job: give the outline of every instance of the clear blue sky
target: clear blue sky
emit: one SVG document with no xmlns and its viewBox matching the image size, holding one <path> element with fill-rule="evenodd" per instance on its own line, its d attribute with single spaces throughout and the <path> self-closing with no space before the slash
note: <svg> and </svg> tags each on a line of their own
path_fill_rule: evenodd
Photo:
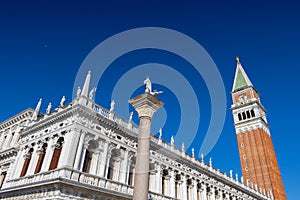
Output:
<svg viewBox="0 0 300 200">
<path fill-rule="evenodd" d="M 231 168 L 236 172 L 240 172 L 240 166 L 233 122 L 230 110 L 231 100 L 230 92 L 232 87 L 236 64 L 234 58 L 238 55 L 252 82 L 261 95 L 262 103 L 266 107 L 273 140 L 288 198 L 291 200 L 298 199 L 299 173 L 300 166 L 298 145 L 300 137 L 297 127 L 299 123 L 299 85 L 300 22 L 299 3 L 295 1 L 194 1 L 187 2 L 165 1 L 129 1 L 125 3 L 120 1 L 107 2 L 93 1 L 78 2 L 70 1 L 62 3 L 58 1 L 11 1 L 11 3 L 1 3 L 0 10 L 0 64 L 1 68 L 0 79 L 1 89 L 0 120 L 2 121 L 28 107 L 34 107 L 41 96 L 45 100 L 42 109 L 45 110 L 47 103 L 51 101 L 56 107 L 59 103 L 61 96 L 65 95 L 70 102 L 74 80 L 77 72 L 83 60 L 92 49 L 102 41 L 111 36 L 125 30 L 140 27 L 152 26 L 170 28 L 181 32 L 193 38 L 204 47 L 216 63 L 224 81 L 227 97 L 227 115 L 222 134 L 216 146 L 207 157 L 213 157 L 214 166 L 228 173 Z M 135 65 L 137 59 L 139 64 L 146 63 L 152 61 L 161 62 L 171 66 L 181 62 L 173 55 L 168 55 L 163 52 L 154 52 L 140 51 L 123 57 L 113 65 L 115 70 L 124 65 L 129 69 Z M 206 119 L 210 117 L 209 109 L 204 108 L 210 106 L 210 100 L 204 83 L 200 82 L 199 88 L 203 86 L 201 105 L 201 114 L 204 124 L 192 146 L 199 148 L 202 142 L 203 137 L 202 133 L 207 129 Z M 165 96 L 160 96 L 166 104 L 175 105 L 173 111 L 169 108 L 166 112 L 173 112 L 176 117 L 176 101 L 171 102 L 172 94 L 168 89 L 162 87 L 166 92 Z M 107 94 L 108 99 L 103 94 L 98 103 L 108 108 L 111 94 Z M 110 88 L 112 83 L 103 82 L 98 88 L 99 92 L 106 92 L 105 88 Z M 175 126 L 178 118 L 175 117 L 167 123 Z M 121 76 L 122 71 L 113 70 L 115 77 Z M 163 136 L 168 141 L 171 133 L 167 133 Z"/>
</svg>

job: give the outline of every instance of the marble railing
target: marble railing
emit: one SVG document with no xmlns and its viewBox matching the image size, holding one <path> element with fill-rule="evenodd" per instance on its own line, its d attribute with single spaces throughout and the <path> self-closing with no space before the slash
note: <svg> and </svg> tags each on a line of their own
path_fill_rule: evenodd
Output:
<svg viewBox="0 0 300 200">
<path fill-rule="evenodd" d="M 18 186 L 23 187 L 27 187 L 27 185 L 37 185 L 43 182 L 43 183 L 47 182 L 51 182 L 58 179 L 63 179 L 71 181 L 76 184 L 77 182 L 79 185 L 82 184 L 92 186 L 106 190 L 112 191 L 117 193 L 120 195 L 124 194 L 124 197 L 129 196 L 128 198 L 133 195 L 133 187 L 126 184 L 107 179 L 94 175 L 93 175 L 79 171 L 66 168 L 58 169 L 27 176 L 19 178 L 9 180 L 8 179 L 1 189 L 5 190 L 9 190 L 11 188 L 16 189 Z M 150 199 L 157 200 L 174 200 L 174 198 L 162 196 L 161 194 L 154 193 L 150 192 L 149 195 Z"/>
<path fill-rule="evenodd" d="M 92 110 L 104 117 L 113 121 L 125 128 L 128 129 L 132 130 L 134 133 L 138 134 L 138 126 L 137 126 L 131 122 L 128 121 L 117 115 L 113 112 L 111 112 L 108 110 L 99 105 L 95 104 L 94 103 Z"/>
</svg>

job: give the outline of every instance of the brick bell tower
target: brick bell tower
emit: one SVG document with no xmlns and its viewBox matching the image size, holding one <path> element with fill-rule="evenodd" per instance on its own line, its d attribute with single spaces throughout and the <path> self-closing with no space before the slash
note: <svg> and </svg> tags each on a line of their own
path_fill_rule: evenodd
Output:
<svg viewBox="0 0 300 200">
<path fill-rule="evenodd" d="M 244 179 L 244 183 L 256 187 L 260 190 L 260 189 L 267 194 L 274 197 L 275 200 L 286 200 L 286 196 L 276 156 L 274 149 L 266 116 L 266 111 L 261 103 L 259 95 L 249 79 L 240 62 L 238 57 L 236 58 L 237 64 L 232 92 L 233 104 L 231 108 L 233 114 L 236 133 L 237 138 L 243 177 Z"/>
</svg>

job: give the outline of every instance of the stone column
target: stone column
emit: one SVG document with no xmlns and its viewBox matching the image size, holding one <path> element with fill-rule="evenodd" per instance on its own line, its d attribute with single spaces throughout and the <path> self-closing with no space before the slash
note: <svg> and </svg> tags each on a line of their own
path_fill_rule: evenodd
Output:
<svg viewBox="0 0 300 200">
<path fill-rule="evenodd" d="M 156 165 L 155 183 L 155 187 L 156 185 L 155 192 L 161 194 L 162 192 L 162 168 L 158 162 Z"/>
<path fill-rule="evenodd" d="M 210 200 L 215 200 L 216 199 L 215 196 L 215 189 L 212 187 L 210 187 Z"/>
<path fill-rule="evenodd" d="M 175 174 L 173 170 L 171 170 L 170 172 L 169 170 L 170 176 L 170 195 L 171 197 L 175 198 Z"/>
<path fill-rule="evenodd" d="M 5 135 L 4 137 L 5 133 L 6 132 L 2 132 L 1 134 L 0 141 L 0 150 L 1 150 L 5 141 Z"/>
<path fill-rule="evenodd" d="M 192 191 L 192 198 L 193 200 L 197 200 L 197 181 L 194 179 L 192 179 L 192 184 L 193 184 L 192 188 L 193 186 Z"/>
<path fill-rule="evenodd" d="M 151 140 L 150 134 L 151 122 L 153 115 L 163 104 L 159 99 L 149 93 L 145 93 L 138 96 L 128 101 L 135 108 L 138 113 L 140 122 L 138 138 L 137 154 L 135 175 L 134 188 L 133 200 L 148 200 L 148 180 L 150 152 L 150 138 Z"/>
<path fill-rule="evenodd" d="M 230 196 L 228 192 L 226 192 L 225 197 L 226 200 L 230 200 Z"/>
<path fill-rule="evenodd" d="M 154 170 L 151 170 L 149 174 L 150 178 L 149 176 L 149 191 L 153 192 L 157 192 L 155 191 L 156 187 L 155 189 L 156 182 L 155 184 L 156 173 L 158 173 Z"/>
<path fill-rule="evenodd" d="M 111 156 L 111 152 L 108 152 L 106 158 L 104 172 L 104 176 L 106 179 L 108 175 L 108 171 L 110 164 L 110 159 L 112 159 Z"/>
<path fill-rule="evenodd" d="M 181 187 L 182 191 L 181 190 L 182 193 L 182 199 L 187 199 L 187 177 L 184 175 L 182 175 L 182 182 L 183 180 L 182 185 L 182 189 Z"/>
<path fill-rule="evenodd" d="M 100 177 L 105 177 L 106 179 L 105 174 L 106 176 L 106 170 L 107 162 L 106 164 L 107 159 L 108 149 L 108 142 L 104 142 L 104 145 L 103 152 L 101 152 L 100 157 L 101 155 L 101 160 L 99 160 L 100 162 L 98 165 L 97 169 L 98 169 L 97 175 L 102 176 Z"/>
<path fill-rule="evenodd" d="M 38 159 L 38 151 L 37 153 L 38 148 L 38 144 L 37 144 L 32 148 L 34 148 L 33 152 L 32 152 L 30 161 L 26 175 L 30 175 L 34 174 L 34 172 Z"/>
<path fill-rule="evenodd" d="M 79 146 L 78 145 L 79 135 L 79 131 L 76 129 L 72 129 L 68 131 L 64 137 L 64 141 L 58 165 L 58 168 L 63 167 L 73 168 L 75 156 L 76 156 L 76 148 L 73 147 Z"/>
<path fill-rule="evenodd" d="M 166 196 L 170 196 L 170 178 L 169 173 L 168 175 L 164 175 L 164 185 L 163 183 L 164 187 L 164 194 L 162 195 Z"/>
<path fill-rule="evenodd" d="M 86 132 L 82 132 L 80 136 L 80 138 L 77 151 L 75 160 L 74 167 L 75 170 L 79 170 L 80 168 L 80 162 L 82 158 L 84 144 L 84 140 Z"/>
<path fill-rule="evenodd" d="M 205 184 L 201 184 L 201 193 L 200 191 L 201 195 L 199 196 L 201 196 L 200 200 L 207 200 L 207 193 Z"/>
<path fill-rule="evenodd" d="M 218 190 L 218 200 L 223 200 L 223 192 L 220 190 Z"/>
<path fill-rule="evenodd" d="M 120 171 L 121 163 L 121 157 L 116 157 L 112 158 L 114 159 L 113 174 L 112 180 L 119 182 Z"/>
<path fill-rule="evenodd" d="M 41 172 L 44 172 L 49 170 L 49 168 L 52 157 L 54 149 L 53 144 L 54 146 L 55 140 L 55 138 L 51 138 L 47 143 L 47 146 L 45 154 L 44 161 L 41 168 Z"/>
<path fill-rule="evenodd" d="M 121 163 L 120 172 L 119 181 L 125 184 L 126 182 L 126 176 L 128 169 L 128 152 L 129 151 L 125 150 L 123 152 L 123 160 L 122 158 Z"/>
<path fill-rule="evenodd" d="M 90 169 L 89 173 L 95 175 L 97 175 L 97 171 L 100 155 L 100 151 L 99 149 L 95 151 L 92 155 L 92 157 Z"/>
</svg>

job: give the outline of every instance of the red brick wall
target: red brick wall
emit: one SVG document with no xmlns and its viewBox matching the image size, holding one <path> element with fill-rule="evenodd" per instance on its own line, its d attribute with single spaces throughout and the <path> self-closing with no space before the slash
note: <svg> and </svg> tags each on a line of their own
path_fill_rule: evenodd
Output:
<svg viewBox="0 0 300 200">
<path fill-rule="evenodd" d="M 242 172 L 244 179 L 245 185 L 248 178 L 252 183 L 259 185 L 258 188 L 264 188 L 268 193 L 272 188 L 273 195 L 276 200 L 286 200 L 286 197 L 278 165 L 274 149 L 271 138 L 263 129 L 257 129 L 237 134 L 241 165 L 242 167 Z M 247 166 L 248 170 L 245 170 Z"/>
</svg>

